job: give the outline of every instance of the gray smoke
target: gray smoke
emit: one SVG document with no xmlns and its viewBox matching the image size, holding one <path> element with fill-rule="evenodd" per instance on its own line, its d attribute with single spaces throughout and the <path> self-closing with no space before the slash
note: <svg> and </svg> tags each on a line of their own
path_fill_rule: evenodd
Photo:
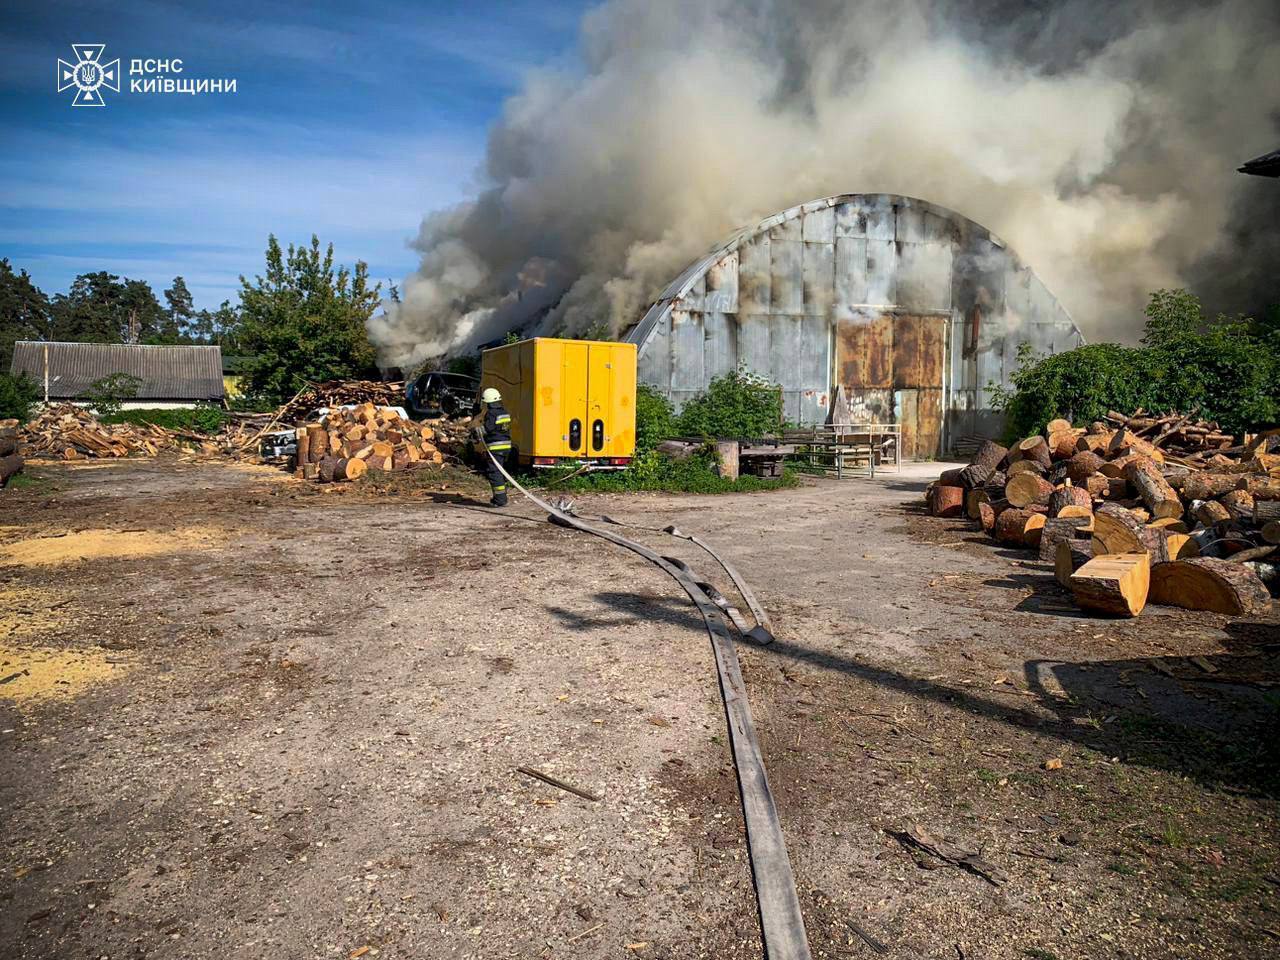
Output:
<svg viewBox="0 0 1280 960">
<path fill-rule="evenodd" d="M 850 3 L 843 0 L 611 0 L 583 18 L 580 69 L 536 71 L 509 101 L 490 135 L 482 192 L 470 202 L 426 216 L 413 246 L 422 254 L 420 268 L 403 283 L 402 299 L 370 322 L 369 333 L 387 364 L 405 366 L 482 343 L 516 327 L 543 333 L 616 333 L 635 320 L 682 267 L 737 228 L 799 202 L 839 193 L 899 193 L 943 204 L 987 226 L 1013 246 L 1061 300 L 1090 339 L 1134 339 L 1148 291 L 1230 274 L 1238 286 L 1211 291 L 1229 308 L 1250 303 L 1277 274 L 1253 253 L 1262 195 L 1280 185 L 1235 173 L 1239 162 L 1280 145 L 1273 111 L 1280 103 L 1280 30 L 1276 4 L 1259 0 L 1225 0 L 1213 4 L 1015 3 Z"/>
</svg>

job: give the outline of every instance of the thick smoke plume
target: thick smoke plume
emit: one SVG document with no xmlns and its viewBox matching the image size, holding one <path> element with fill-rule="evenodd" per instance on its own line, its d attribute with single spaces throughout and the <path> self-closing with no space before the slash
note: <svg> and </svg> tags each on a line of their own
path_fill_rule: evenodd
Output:
<svg viewBox="0 0 1280 960">
<path fill-rule="evenodd" d="M 416 241 L 421 267 L 403 284 L 403 300 L 370 322 L 370 333 L 387 364 L 405 366 L 493 339 L 511 328 L 574 334 L 618 331 L 631 323 L 686 264 L 735 229 L 796 203 L 836 193 L 901 193 L 952 207 L 1001 235 L 1040 275 L 1091 339 L 1134 339 L 1149 290 L 1192 283 L 1213 263 L 1235 279 L 1221 307 L 1253 306 L 1277 272 L 1239 242 L 1257 209 L 1275 210 L 1280 183 L 1237 174 L 1239 162 L 1278 146 L 1274 112 L 1280 104 L 1280 9 L 1270 0 L 1225 0 L 1213 4 L 1015 3 L 853 3 L 846 0 L 611 0 L 585 16 L 577 68 L 535 72 L 508 102 L 490 137 L 483 190 L 473 201 L 426 216 Z"/>
</svg>

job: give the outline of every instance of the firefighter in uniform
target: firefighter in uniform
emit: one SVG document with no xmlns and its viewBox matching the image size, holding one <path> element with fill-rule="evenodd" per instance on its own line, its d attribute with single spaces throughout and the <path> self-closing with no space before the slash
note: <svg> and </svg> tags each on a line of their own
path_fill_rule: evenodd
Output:
<svg viewBox="0 0 1280 960">
<path fill-rule="evenodd" d="M 512 446 L 510 432 L 511 417 L 503 405 L 499 391 L 490 387 L 483 390 L 481 395 L 482 409 L 474 420 L 477 430 L 482 433 L 483 445 L 493 459 L 505 467 Z M 485 460 L 486 473 L 492 489 L 491 507 L 504 507 L 508 504 L 507 479 L 486 455 Z"/>
</svg>

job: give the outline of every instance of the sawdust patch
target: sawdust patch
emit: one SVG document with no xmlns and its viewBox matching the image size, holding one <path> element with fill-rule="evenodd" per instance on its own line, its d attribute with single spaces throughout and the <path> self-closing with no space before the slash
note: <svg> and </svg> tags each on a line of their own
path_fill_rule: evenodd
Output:
<svg viewBox="0 0 1280 960">
<path fill-rule="evenodd" d="M 65 608 L 70 601 L 51 590 L 32 588 L 0 588 L 0 642 L 11 641 L 65 628 L 73 623 L 75 619 Z"/>
<path fill-rule="evenodd" d="M 20 705 L 37 704 L 44 701 L 74 698 L 91 686 L 117 678 L 129 669 L 130 664 L 109 662 L 106 653 L 96 650 L 57 650 L 49 648 L 19 646 L 0 639 L 0 699 L 10 700 Z"/>
<path fill-rule="evenodd" d="M 169 532 L 97 530 L 83 530 L 61 536 L 39 537 L 0 547 L 0 563 L 47 566 L 97 559 L 127 559 L 206 548 L 222 538 L 215 528 L 191 527 Z"/>
</svg>

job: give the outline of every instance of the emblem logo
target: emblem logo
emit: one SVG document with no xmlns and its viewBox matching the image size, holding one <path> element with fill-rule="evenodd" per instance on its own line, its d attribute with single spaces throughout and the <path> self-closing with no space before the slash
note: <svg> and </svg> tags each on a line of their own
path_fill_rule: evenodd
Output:
<svg viewBox="0 0 1280 960">
<path fill-rule="evenodd" d="M 57 68 L 57 89 L 59 93 L 73 86 L 76 90 L 72 103 L 74 107 L 101 107 L 106 105 L 101 91 L 103 87 L 118 93 L 120 89 L 120 59 L 105 63 L 101 62 L 105 44 L 70 44 L 78 60 L 73 64 L 59 58 Z"/>
</svg>

